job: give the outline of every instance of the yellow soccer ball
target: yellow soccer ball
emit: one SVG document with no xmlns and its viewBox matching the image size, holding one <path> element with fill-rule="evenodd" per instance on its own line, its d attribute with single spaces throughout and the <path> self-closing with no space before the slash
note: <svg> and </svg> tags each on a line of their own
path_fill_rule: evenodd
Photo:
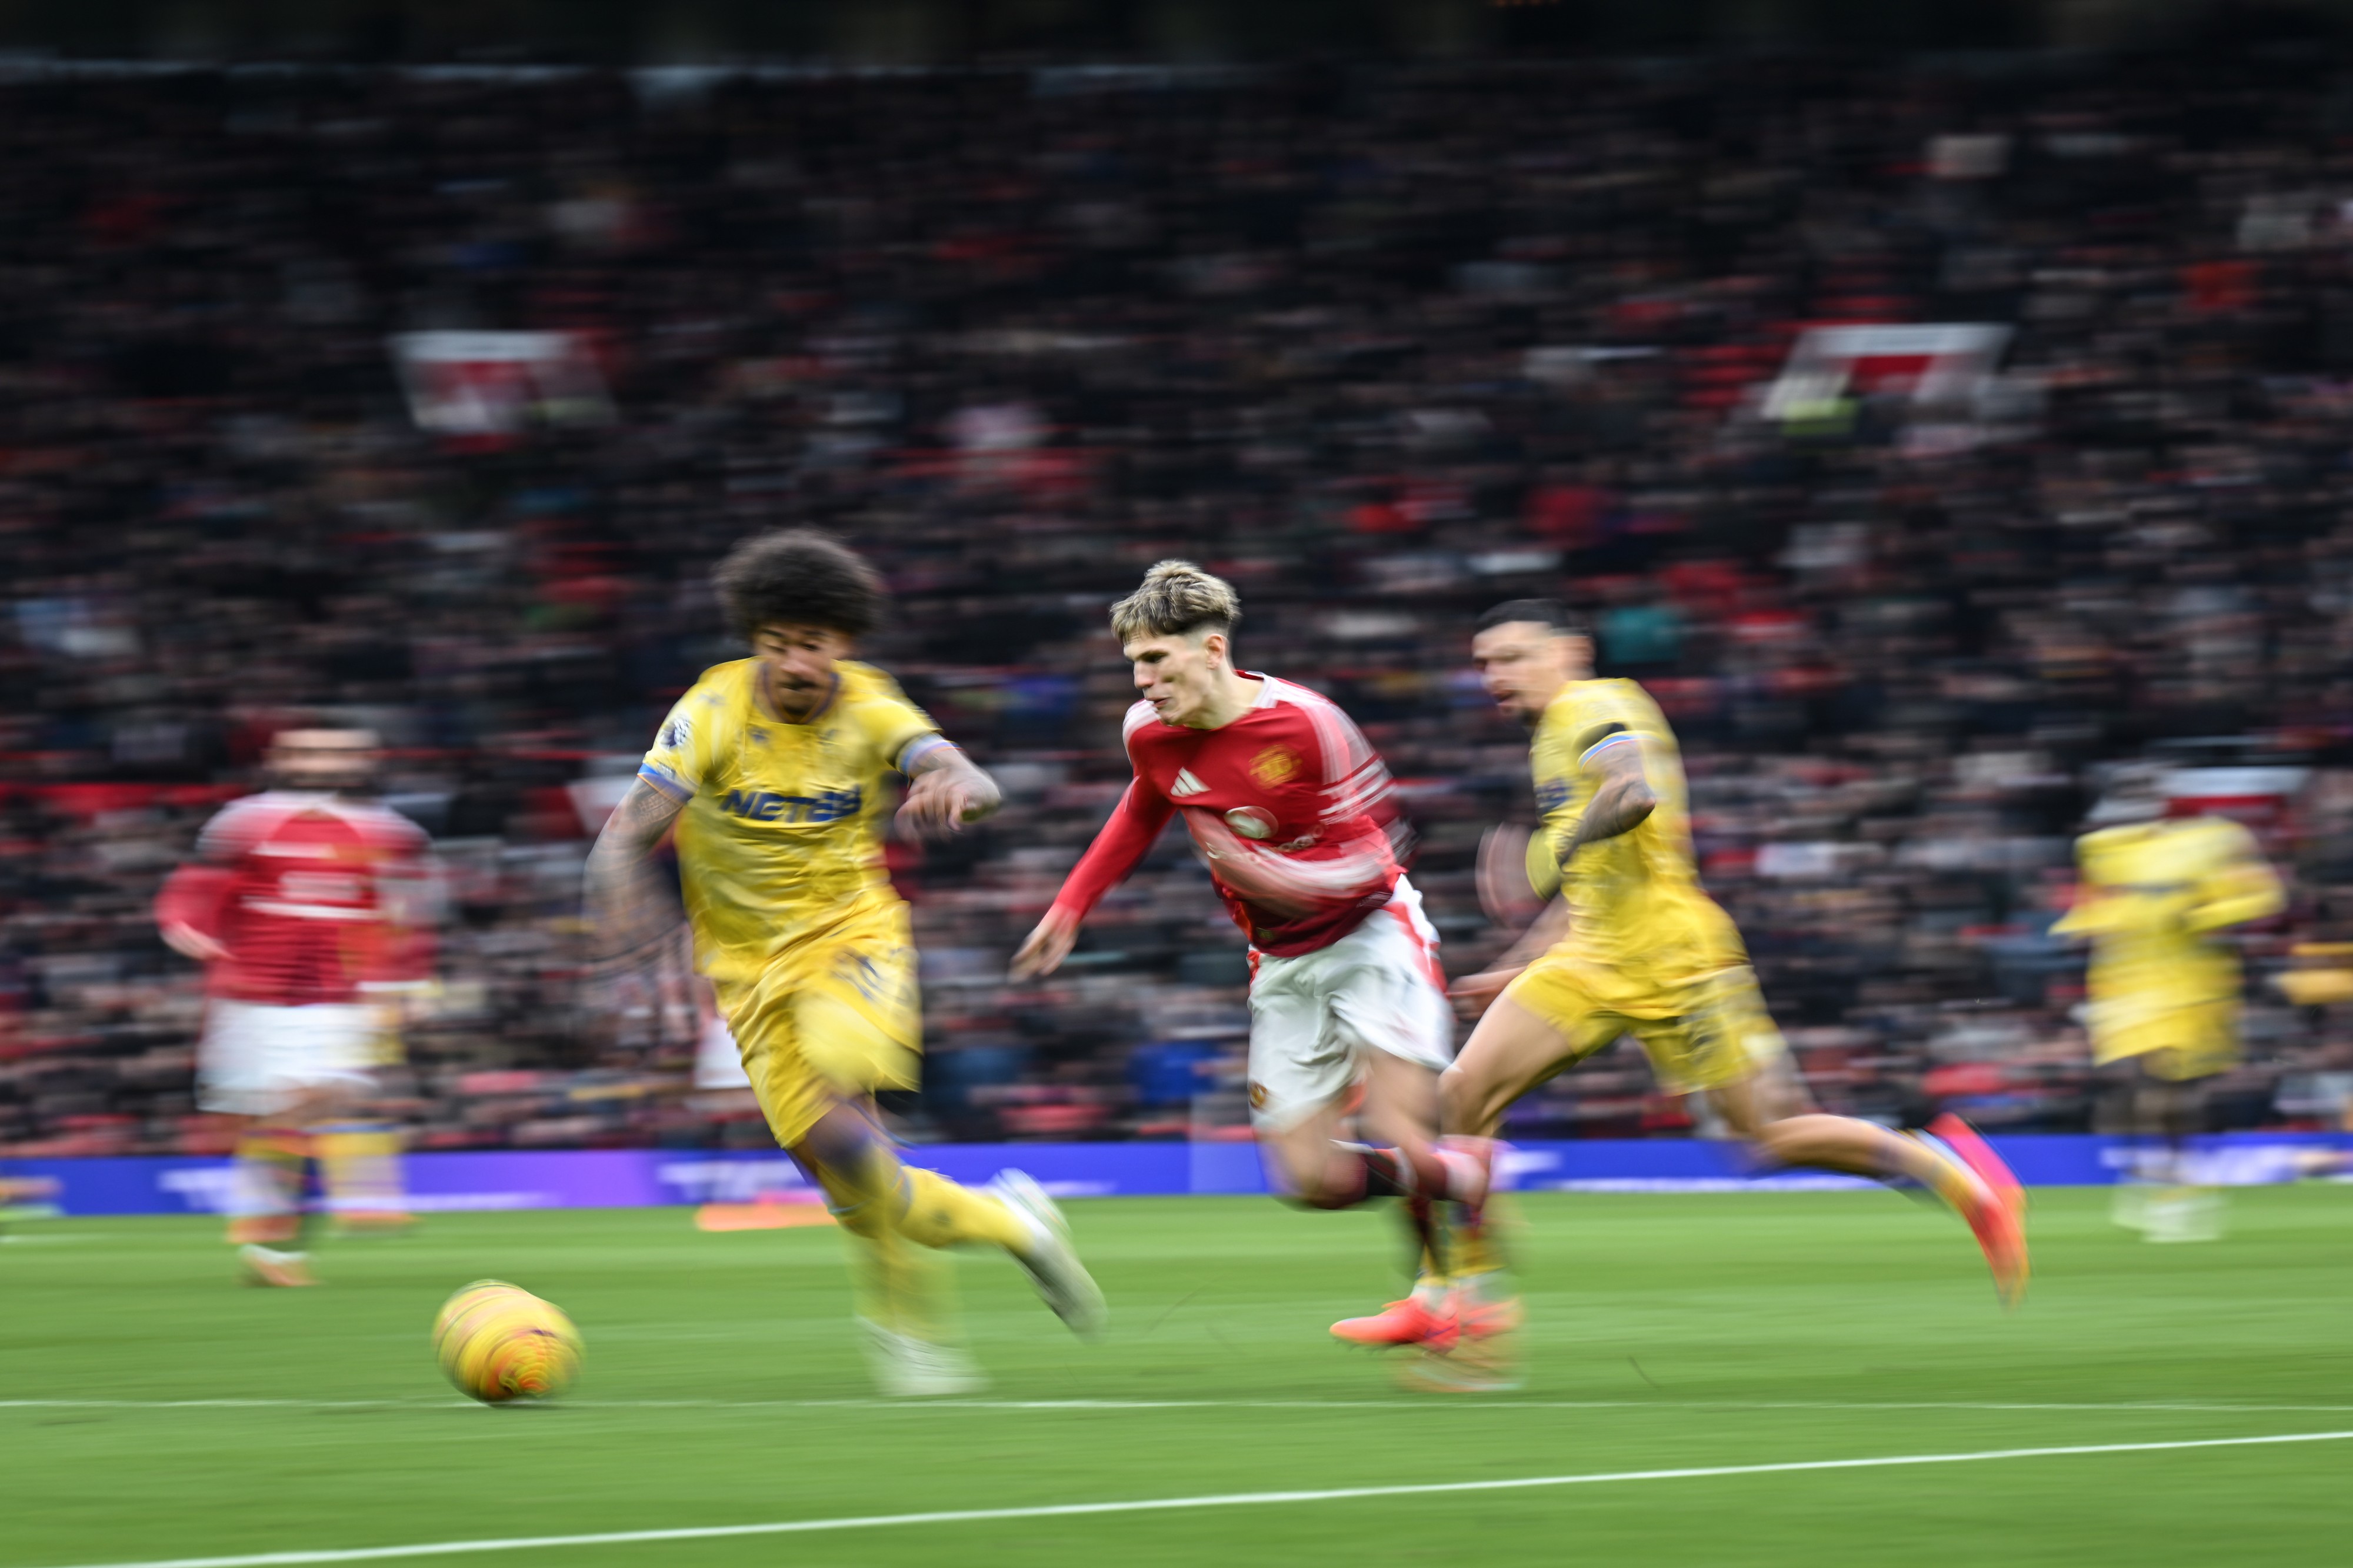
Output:
<svg viewBox="0 0 2353 1568">
<path fill-rule="evenodd" d="M 501 1281 L 480 1280 L 460 1289 L 443 1305 L 434 1325 L 433 1344 L 443 1372 L 461 1393 L 489 1404 L 550 1397 L 563 1392 L 577 1374 L 583 1346 L 577 1329 L 560 1309 L 520 1288 Z"/>
</svg>

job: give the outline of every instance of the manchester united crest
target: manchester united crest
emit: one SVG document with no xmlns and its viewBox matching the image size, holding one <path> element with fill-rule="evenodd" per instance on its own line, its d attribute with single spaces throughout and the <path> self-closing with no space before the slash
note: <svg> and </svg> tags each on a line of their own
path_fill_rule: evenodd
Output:
<svg viewBox="0 0 2353 1568">
<path fill-rule="evenodd" d="M 1288 781 L 1299 773 L 1300 761 L 1294 753 L 1282 746 L 1272 746 L 1260 752 L 1249 765 L 1250 774 L 1262 786 L 1272 788 Z"/>
</svg>

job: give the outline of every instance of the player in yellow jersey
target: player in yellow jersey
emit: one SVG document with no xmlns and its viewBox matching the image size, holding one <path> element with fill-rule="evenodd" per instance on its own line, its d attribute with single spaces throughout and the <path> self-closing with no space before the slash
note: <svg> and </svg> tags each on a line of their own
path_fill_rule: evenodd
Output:
<svg viewBox="0 0 2353 1568">
<path fill-rule="evenodd" d="M 1767 1162 L 1919 1183 L 1959 1211 L 1979 1239 L 2004 1301 L 2018 1300 L 2029 1273 L 2018 1185 L 1995 1155 L 1956 1118 L 1940 1118 L 1928 1139 L 1813 1110 L 1762 1001 L 1740 937 L 1728 915 L 1700 888 L 1690 844 L 1683 774 L 1674 737 L 1654 701 L 1633 681 L 1592 679 L 1589 639 L 1550 601 L 1514 601 L 1482 618 L 1472 649 L 1484 688 L 1502 710 L 1532 731 L 1531 763 L 1543 824 L 1528 853 L 1529 877 L 1540 893 L 1561 893 L 1498 965 L 1456 984 L 1458 1003 L 1480 1021 L 1440 1082 L 1448 1133 L 1493 1136 L 1513 1100 L 1628 1033 L 1640 1040 L 1662 1084 L 1675 1092 L 1705 1091 L 1726 1123 Z"/>
<path fill-rule="evenodd" d="M 2168 818 L 2164 778 L 2154 767 L 2120 769 L 2094 816 L 2105 822 L 2077 841 L 2079 880 L 2075 907 L 2052 931 L 2092 942 L 2086 1017 L 2095 1063 L 2117 1074 L 2110 1121 L 2135 1142 L 2135 1163 L 2117 1193 L 2116 1218 L 2153 1241 L 2200 1241 L 2220 1237 L 2221 1199 L 2191 1184 L 2186 1156 L 2187 1138 L 2204 1129 L 2206 1083 L 2237 1061 L 2242 967 L 2225 935 L 2229 928 L 2275 914 L 2285 904 L 2282 885 L 2245 827 L 2220 817 Z"/>
<path fill-rule="evenodd" d="M 880 840 L 889 782 L 899 773 L 912 781 L 897 818 L 918 835 L 949 834 L 997 809 L 998 790 L 881 671 L 848 658 L 853 639 L 874 627 L 882 603 L 879 578 L 856 554 L 823 536 L 793 531 L 760 536 L 737 546 L 714 574 L 721 600 L 753 656 L 710 668 L 673 709 L 588 858 L 589 906 L 614 952 L 636 951 L 675 920 L 646 858 L 675 821 L 680 882 L 698 954 L 775 1138 L 821 1186 L 852 1243 L 860 1279 L 860 1314 L 880 1382 L 892 1394 L 962 1394 L 982 1382 L 960 1346 L 951 1290 L 923 1250 L 976 1242 L 999 1246 L 1028 1271 L 1050 1307 L 1077 1332 L 1093 1334 L 1104 1317 L 1103 1296 L 1074 1254 L 1060 1212 L 1035 1182 L 1012 1171 L 981 1192 L 902 1164 L 876 1119 L 874 1091 L 917 1085 L 921 1040 L 915 965 L 907 910 L 887 880 Z"/>
</svg>

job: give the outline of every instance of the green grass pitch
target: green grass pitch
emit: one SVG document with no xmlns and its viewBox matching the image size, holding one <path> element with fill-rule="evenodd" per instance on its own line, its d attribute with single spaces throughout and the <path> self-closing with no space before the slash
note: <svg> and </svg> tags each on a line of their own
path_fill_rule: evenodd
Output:
<svg viewBox="0 0 2353 1568">
<path fill-rule="evenodd" d="M 967 1322 L 998 1403 L 889 1404 L 872 1399 L 851 1333 L 839 1238 L 828 1230 L 702 1235 L 681 1210 L 436 1216 L 415 1237 L 328 1244 L 318 1290 L 242 1289 L 208 1220 L 58 1221 L 22 1227 L 0 1255 L 0 1566 L 29 1568 L 1109 1500 L 2353 1430 L 2353 1190 L 2319 1186 L 2237 1194 L 2227 1242 L 2152 1247 L 2109 1226 L 2101 1193 L 2038 1194 L 2036 1283 L 2023 1311 L 2004 1315 L 1958 1223 L 1889 1194 L 1542 1195 L 1519 1199 L 1516 1247 L 1531 1309 L 1525 1390 L 1484 1399 L 1405 1394 L 1379 1359 L 1330 1343 L 1325 1324 L 1393 1294 L 1398 1247 L 1388 1215 L 1293 1213 L 1266 1199 L 1102 1200 L 1069 1207 L 1116 1315 L 1105 1342 L 1071 1341 L 1002 1259 L 973 1255 L 960 1265 Z M 424 1561 L 547 1565 L 1417 1563 L 1708 1564 L 2319 1564 L 2353 1561 L 2353 1441 L 1779 1473 L 521 1551 Z M 562 1405 L 501 1411 L 466 1405 L 442 1384 L 425 1340 L 446 1293 L 481 1275 L 514 1279 L 565 1307 L 588 1341 L 584 1381 Z"/>
</svg>

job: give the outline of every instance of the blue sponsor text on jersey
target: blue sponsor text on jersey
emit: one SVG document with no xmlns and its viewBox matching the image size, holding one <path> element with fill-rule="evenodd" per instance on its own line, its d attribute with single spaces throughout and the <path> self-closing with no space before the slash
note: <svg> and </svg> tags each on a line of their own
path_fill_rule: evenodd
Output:
<svg viewBox="0 0 2353 1568">
<path fill-rule="evenodd" d="M 813 795 L 793 795 L 766 791 L 729 790 L 723 803 L 723 809 L 730 815 L 754 821 L 795 824 L 827 824 L 858 816 L 862 807 L 862 785 L 844 790 L 828 790 Z"/>
</svg>

